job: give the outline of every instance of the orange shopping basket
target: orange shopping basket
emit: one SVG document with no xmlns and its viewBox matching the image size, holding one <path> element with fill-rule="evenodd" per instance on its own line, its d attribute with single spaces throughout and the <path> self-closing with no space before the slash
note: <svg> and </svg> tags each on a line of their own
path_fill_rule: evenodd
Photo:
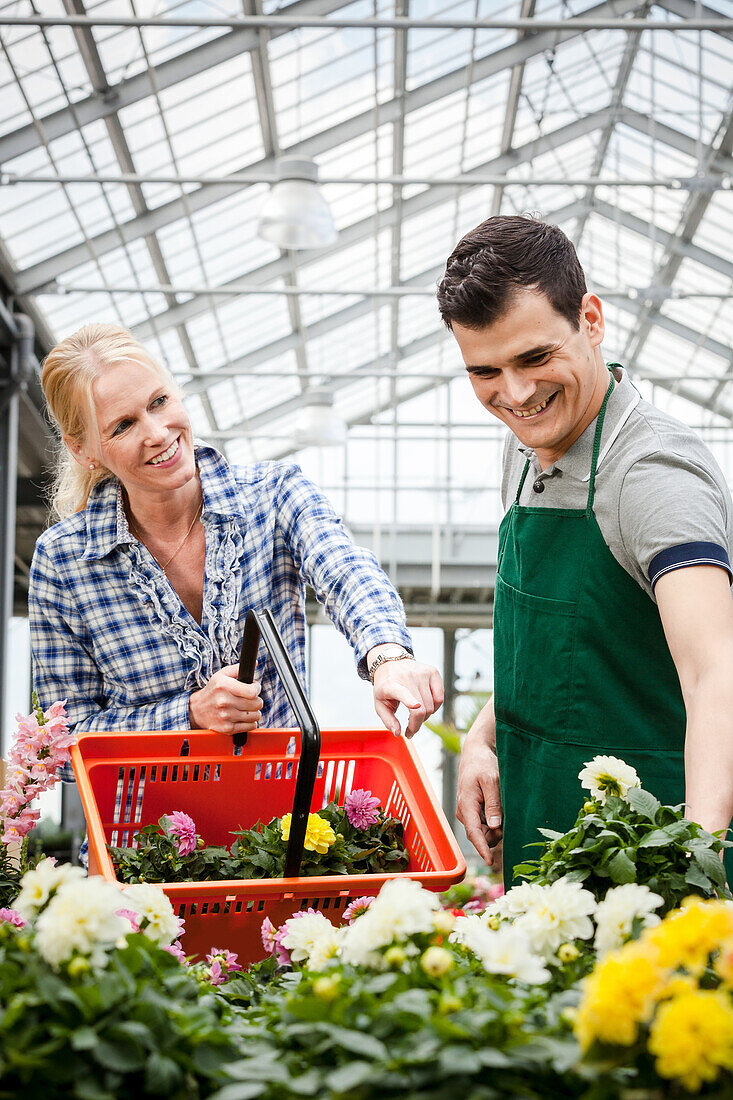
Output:
<svg viewBox="0 0 733 1100">
<path fill-rule="evenodd" d="M 190 814 L 207 844 L 230 846 L 232 831 L 293 811 L 284 879 L 269 879 L 160 883 L 178 915 L 185 920 L 184 951 L 202 957 L 213 947 L 236 951 L 245 964 L 264 958 L 260 926 L 266 916 L 277 926 L 296 911 L 313 907 L 338 924 L 343 910 L 356 896 L 375 895 L 389 878 L 408 876 L 439 892 L 464 878 L 466 864 L 411 743 L 384 730 L 320 730 L 270 614 L 248 613 L 240 665 L 240 679 L 252 682 L 260 637 L 265 641 L 301 729 L 255 730 L 245 746 L 234 744 L 231 736 L 209 731 L 82 733 L 72 751 L 72 761 L 87 821 L 89 845 L 89 871 L 117 883 L 107 846 L 134 846 L 137 830 L 178 809 Z M 308 814 L 333 800 L 341 804 L 352 789 L 369 788 L 379 799 L 386 813 L 401 819 L 410 860 L 406 872 L 370 875 L 298 877 Z M 300 733 L 301 753 L 295 748 Z"/>
</svg>

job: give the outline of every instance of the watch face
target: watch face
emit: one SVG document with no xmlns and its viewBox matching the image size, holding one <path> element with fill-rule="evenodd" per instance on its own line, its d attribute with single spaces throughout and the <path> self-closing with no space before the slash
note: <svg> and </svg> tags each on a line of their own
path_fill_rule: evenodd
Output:
<svg viewBox="0 0 733 1100">
<path fill-rule="evenodd" d="M 385 657 L 389 656 L 391 657 L 400 655 L 406 652 L 405 648 L 402 645 L 394 643 L 384 647 L 380 652 L 380 655 Z"/>
</svg>

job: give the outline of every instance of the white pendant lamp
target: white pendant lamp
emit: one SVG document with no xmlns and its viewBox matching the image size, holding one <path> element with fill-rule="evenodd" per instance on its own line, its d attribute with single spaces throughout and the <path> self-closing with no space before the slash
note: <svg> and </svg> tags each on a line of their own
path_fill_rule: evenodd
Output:
<svg viewBox="0 0 733 1100">
<path fill-rule="evenodd" d="M 335 411 L 333 394 L 325 389 L 314 389 L 303 394 L 301 399 L 302 403 L 296 415 L 294 430 L 294 441 L 300 447 L 323 447 L 343 445 L 347 437 L 347 426 L 345 420 Z"/>
<path fill-rule="evenodd" d="M 273 186 L 260 212 L 257 232 L 260 237 L 283 249 L 298 250 L 319 248 L 335 243 L 337 234 L 330 209 L 318 186 L 318 168 L 310 158 L 279 158 L 276 166 L 279 179 Z"/>
</svg>

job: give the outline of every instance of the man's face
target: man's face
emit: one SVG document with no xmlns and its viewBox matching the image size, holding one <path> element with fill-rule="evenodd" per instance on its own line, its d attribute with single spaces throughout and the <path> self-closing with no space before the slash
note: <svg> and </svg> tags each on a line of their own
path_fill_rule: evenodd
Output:
<svg viewBox="0 0 733 1100">
<path fill-rule="evenodd" d="M 583 300 L 579 330 L 575 330 L 567 319 L 557 312 L 544 294 L 527 288 L 518 292 L 505 314 L 488 327 L 475 331 L 454 323 L 453 329 L 475 392 L 483 406 L 507 425 L 522 443 L 553 461 L 567 450 L 597 413 L 594 397 L 607 383 L 607 376 L 598 350 L 603 334 L 601 304 L 594 295 L 586 295 Z"/>
</svg>

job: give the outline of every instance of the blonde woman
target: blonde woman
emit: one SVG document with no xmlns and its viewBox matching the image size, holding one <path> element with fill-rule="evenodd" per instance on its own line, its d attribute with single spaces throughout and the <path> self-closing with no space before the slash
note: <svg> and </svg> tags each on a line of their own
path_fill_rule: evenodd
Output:
<svg viewBox="0 0 733 1100">
<path fill-rule="evenodd" d="M 235 676 L 246 610 L 270 607 L 300 677 L 305 677 L 305 583 L 311 584 L 332 620 L 353 646 L 360 676 L 373 680 L 375 710 L 387 728 L 401 732 L 395 710 L 403 703 L 410 713 L 405 732 L 410 737 L 443 700 L 439 672 L 413 659 L 401 601 L 372 554 L 352 543 L 328 501 L 294 464 L 273 462 L 233 468 L 214 448 L 195 442 L 180 393 L 162 368 L 126 330 L 109 324 L 89 324 L 57 345 L 45 360 L 41 382 L 61 439 L 54 505 L 59 520 L 38 539 L 31 569 L 29 608 L 35 684 L 42 706 L 64 697 L 75 731 L 209 728 L 232 734 L 262 725 L 274 727 L 292 724 L 289 705 L 268 658 L 261 654 L 254 685 L 239 684 Z"/>
</svg>

